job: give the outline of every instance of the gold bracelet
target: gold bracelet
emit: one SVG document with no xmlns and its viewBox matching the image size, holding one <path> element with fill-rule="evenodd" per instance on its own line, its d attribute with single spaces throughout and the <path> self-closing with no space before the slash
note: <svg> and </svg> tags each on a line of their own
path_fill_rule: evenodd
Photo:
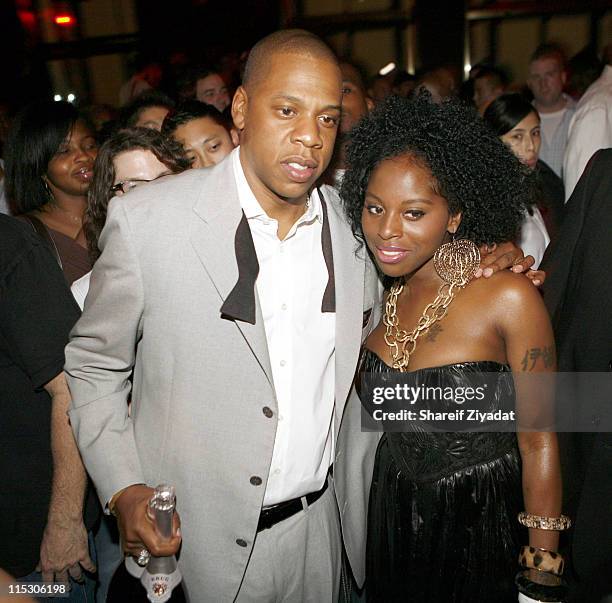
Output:
<svg viewBox="0 0 612 603">
<path fill-rule="evenodd" d="M 568 529 L 572 524 L 571 520 L 568 516 L 562 515 L 558 517 L 548 517 L 535 515 L 525 512 L 521 512 L 518 516 L 519 523 L 526 527 L 538 529 L 561 531 Z"/>
<path fill-rule="evenodd" d="M 117 517 L 116 508 L 116 502 L 121 495 L 130 487 L 133 485 L 147 485 L 143 483 L 139 483 L 137 484 L 131 484 L 123 488 L 114 494 L 111 498 L 107 505 L 108 510 L 111 515 Z"/>
<path fill-rule="evenodd" d="M 564 569 L 564 560 L 561 554 L 540 548 L 528 546 L 523 546 L 520 550 L 518 562 L 521 567 L 551 573 L 557 576 L 562 576 Z"/>
</svg>

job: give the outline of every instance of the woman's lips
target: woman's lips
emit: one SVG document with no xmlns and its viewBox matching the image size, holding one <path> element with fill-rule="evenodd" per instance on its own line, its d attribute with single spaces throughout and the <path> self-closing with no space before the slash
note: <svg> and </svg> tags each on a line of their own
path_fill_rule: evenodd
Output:
<svg viewBox="0 0 612 603">
<path fill-rule="evenodd" d="M 535 167 L 537 163 L 537 159 L 530 159 L 528 160 L 523 160 L 523 163 L 528 167 L 531 169 L 535 168 Z"/>
<path fill-rule="evenodd" d="M 73 176 L 84 182 L 90 182 L 93 176 L 93 171 L 90 169 L 86 168 L 82 168 L 73 174 Z"/>
<path fill-rule="evenodd" d="M 376 246 L 376 254 L 380 262 L 386 264 L 395 264 L 400 262 L 408 255 L 408 251 L 404 249 L 395 247 L 380 247 Z"/>
<path fill-rule="evenodd" d="M 304 165 L 297 162 L 289 161 L 280 163 L 290 179 L 297 183 L 304 183 L 310 180 L 315 172 L 315 166 Z"/>
</svg>

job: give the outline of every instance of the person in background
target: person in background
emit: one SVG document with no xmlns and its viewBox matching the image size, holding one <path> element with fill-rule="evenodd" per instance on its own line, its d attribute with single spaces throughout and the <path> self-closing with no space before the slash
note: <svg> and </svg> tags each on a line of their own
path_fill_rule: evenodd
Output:
<svg viewBox="0 0 612 603">
<path fill-rule="evenodd" d="M 187 70 L 179 85 L 179 97 L 183 100 L 194 99 L 215 107 L 218 111 L 223 112 L 230 104 L 231 100 L 227 85 L 221 76 L 215 69 L 205 66 L 201 66 L 194 69 Z"/>
<path fill-rule="evenodd" d="M 479 114 L 483 115 L 488 105 L 505 91 L 508 85 L 508 79 L 505 73 L 499 68 L 490 66 L 484 66 L 477 71 L 473 79 L 474 90 L 473 99 Z"/>
<path fill-rule="evenodd" d="M 89 549 L 88 533 L 97 519 L 96 505 L 85 506 L 87 478 L 67 416 L 70 397 L 62 367 L 69 332 L 79 316 L 79 311 L 67 287 L 59 267 L 41 239 L 25 223 L 8 216 L 0 215 L 0 414 L 0 472 L 2 483 L 0 502 L 0 566 L 22 582 L 59 582 L 71 586 L 69 598 L 52 598 L 43 600 L 85 603 L 93 600 L 94 579 L 82 571 L 96 572 Z"/>
<path fill-rule="evenodd" d="M 191 162 L 191 167 L 196 168 L 209 167 L 215 165 L 224 159 L 239 143 L 238 133 L 228 118 L 213 106 L 195 100 L 191 100 L 179 105 L 176 110 L 167 115 L 162 126 L 162 134 L 175 140 L 183 146 L 186 156 Z"/>
<path fill-rule="evenodd" d="M 372 99 L 375 104 L 382 102 L 390 95 L 393 93 L 393 73 L 385 75 L 378 74 L 373 77 L 367 90 L 367 94 Z"/>
<path fill-rule="evenodd" d="M 394 74 L 393 85 L 393 94 L 407 98 L 411 95 L 417 84 L 417 80 L 416 76 L 404 70 L 399 70 Z"/>
<path fill-rule="evenodd" d="M 107 104 L 101 103 L 99 104 L 94 104 L 81 108 L 81 111 L 88 121 L 93 127 L 96 134 L 96 138 L 101 142 L 101 137 L 104 137 L 105 133 L 111 128 L 118 116 L 118 112 L 115 108 Z"/>
<path fill-rule="evenodd" d="M 153 91 L 141 95 L 130 104 L 123 109 L 119 118 L 118 126 L 127 128 L 138 127 L 150 128 L 160 131 L 164 119 L 168 112 L 174 109 L 175 104 L 173 100 L 161 92 Z"/>
<path fill-rule="evenodd" d="M 427 91 L 431 96 L 432 101 L 437 103 L 457 95 L 458 88 L 452 70 L 446 67 L 439 67 L 424 73 L 419 79 L 417 90 L 423 89 Z"/>
<path fill-rule="evenodd" d="M 374 102 L 369 96 L 366 90 L 364 76 L 358 65 L 343 60 L 340 64 L 342 76 L 342 113 L 332 159 L 321 180 L 339 189 L 346 168 L 345 149 L 350 137 L 350 132 L 355 126 L 374 106 Z"/>
<path fill-rule="evenodd" d="M 214 106 L 218 111 L 223 112 L 230 104 L 231 100 L 226 83 L 216 71 L 211 69 L 207 69 L 199 72 L 197 75 L 195 87 L 195 95 L 196 99 L 207 104 Z"/>
<path fill-rule="evenodd" d="M 564 179 L 566 200 L 570 197 L 587 163 L 597 150 L 612 147 L 612 65 L 606 65 L 600 76 L 587 90 L 577 104 L 575 113 L 569 127 L 569 133 L 564 160 Z"/>
<path fill-rule="evenodd" d="M 166 175 L 182 172 L 191 166 L 180 145 L 155 130 L 144 128 L 133 128 L 116 131 L 101 147 L 96 161 L 94 175 L 88 197 L 88 204 L 85 214 L 84 229 L 91 262 L 95 263 L 100 254 L 98 241 L 105 223 L 108 204 L 114 196 L 122 196 L 134 188 Z M 72 284 L 71 290 L 80 308 L 83 309 L 89 286 L 91 271 Z"/>
<path fill-rule="evenodd" d="M 563 161 L 567 140 L 570 122 L 575 110 L 575 103 L 571 97 L 563 92 L 567 79 L 564 56 L 560 48 L 554 45 L 541 45 L 532 55 L 529 66 L 528 86 L 534 97 L 533 104 L 540 117 L 541 137 L 540 158 L 562 179 Z"/>
<path fill-rule="evenodd" d="M 534 174 L 538 184 L 533 204 L 529 209 L 523 220 L 518 245 L 536 258 L 535 267 L 541 262 L 544 252 L 550 241 L 550 234 L 546 224 L 550 223 L 553 234 L 559 228 L 563 214 L 563 186 L 561 181 L 547 165 L 538 158 L 540 146 L 540 120 L 536 109 L 519 93 L 501 95 L 489 105 L 483 117 L 496 135 L 508 146 L 523 165 Z M 543 217 L 540 208 L 544 211 L 546 222 Z"/>
<path fill-rule="evenodd" d="M 566 217 L 558 237 L 551 244 L 541 265 L 548 275 L 543 288 L 544 299 L 549 311 L 555 333 L 559 371 L 591 374 L 612 371 L 612 279 L 601 272 L 601 266 L 610 266 L 612 262 L 612 148 L 597 152 L 589 162 L 565 207 Z M 574 579 L 570 583 L 569 603 L 608 602 L 612 599 L 612 522 L 609 506 L 612 496 L 612 433 L 559 433 L 566 513 L 577 518 L 571 535 L 570 552 Z M 598 416 L 590 409 L 585 409 L 590 419 Z"/>
<path fill-rule="evenodd" d="M 601 61 L 596 49 L 588 45 L 570 58 L 568 62 L 569 79 L 567 86 L 567 91 L 574 101 L 578 102 L 590 85 L 600 77 L 605 63 Z"/>
<path fill-rule="evenodd" d="M 87 202 L 87 193 L 93 177 L 93 166 L 97 151 L 97 143 L 92 129 L 80 116 L 76 108 L 68 102 L 40 101 L 28 105 L 17 115 L 7 141 L 5 163 L 7 193 L 14 213 L 30 224 L 32 229 L 39 233 L 62 267 L 68 284 L 79 278 L 91 269 L 83 229 L 83 218 Z"/>
<path fill-rule="evenodd" d="M 163 74 L 160 64 L 143 57 L 138 57 L 135 62 L 135 72 L 133 76 L 121 86 L 119 93 L 119 105 L 124 106 L 128 105 L 141 95 L 157 89 L 161 82 Z"/>
</svg>

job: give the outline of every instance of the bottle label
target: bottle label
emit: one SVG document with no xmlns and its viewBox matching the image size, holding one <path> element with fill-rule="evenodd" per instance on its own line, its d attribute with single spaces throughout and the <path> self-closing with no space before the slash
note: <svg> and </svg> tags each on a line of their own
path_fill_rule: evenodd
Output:
<svg viewBox="0 0 612 603">
<path fill-rule="evenodd" d="M 181 582 L 182 577 L 178 567 L 170 574 L 151 574 L 145 571 L 141 577 L 141 581 L 147 593 L 147 598 L 153 603 L 164 603 L 170 599 L 174 588 Z"/>
</svg>

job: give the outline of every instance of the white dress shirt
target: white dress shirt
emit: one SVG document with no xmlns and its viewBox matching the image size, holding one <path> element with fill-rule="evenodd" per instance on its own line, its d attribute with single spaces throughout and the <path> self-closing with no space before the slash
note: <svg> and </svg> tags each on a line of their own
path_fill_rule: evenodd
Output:
<svg viewBox="0 0 612 603">
<path fill-rule="evenodd" d="M 569 134 L 564 161 L 564 179 L 566 202 L 572 193 L 589 160 L 597 150 L 612 147 L 612 66 L 607 65 L 600 76 L 587 90 L 580 100 L 569 128 Z"/>
<path fill-rule="evenodd" d="M 90 286 L 91 272 L 90 270 L 88 273 L 73 282 L 70 288 L 73 295 L 82 312 L 84 308 L 85 299 Z"/>
<path fill-rule="evenodd" d="M 531 255 L 536 259 L 532 269 L 538 269 L 546 249 L 550 242 L 550 238 L 545 224 L 541 214 L 538 208 L 534 206 L 532 209 L 533 214 L 526 213 L 521 226 L 518 245 L 526 256 Z"/>
<path fill-rule="evenodd" d="M 317 192 L 311 195 L 304 215 L 298 219 L 283 240 L 278 239 L 278 222 L 266 214 L 252 192 L 242 169 L 238 147 L 231 153 L 240 203 L 250 228 L 259 265 L 256 287 L 262 312 L 278 407 L 278 421 L 271 466 L 264 497 L 264 506 L 274 505 L 321 489 L 333 458 L 333 421 L 335 377 L 335 313 L 321 312 L 322 299 L 329 277 L 322 248 L 323 211 Z"/>
</svg>

